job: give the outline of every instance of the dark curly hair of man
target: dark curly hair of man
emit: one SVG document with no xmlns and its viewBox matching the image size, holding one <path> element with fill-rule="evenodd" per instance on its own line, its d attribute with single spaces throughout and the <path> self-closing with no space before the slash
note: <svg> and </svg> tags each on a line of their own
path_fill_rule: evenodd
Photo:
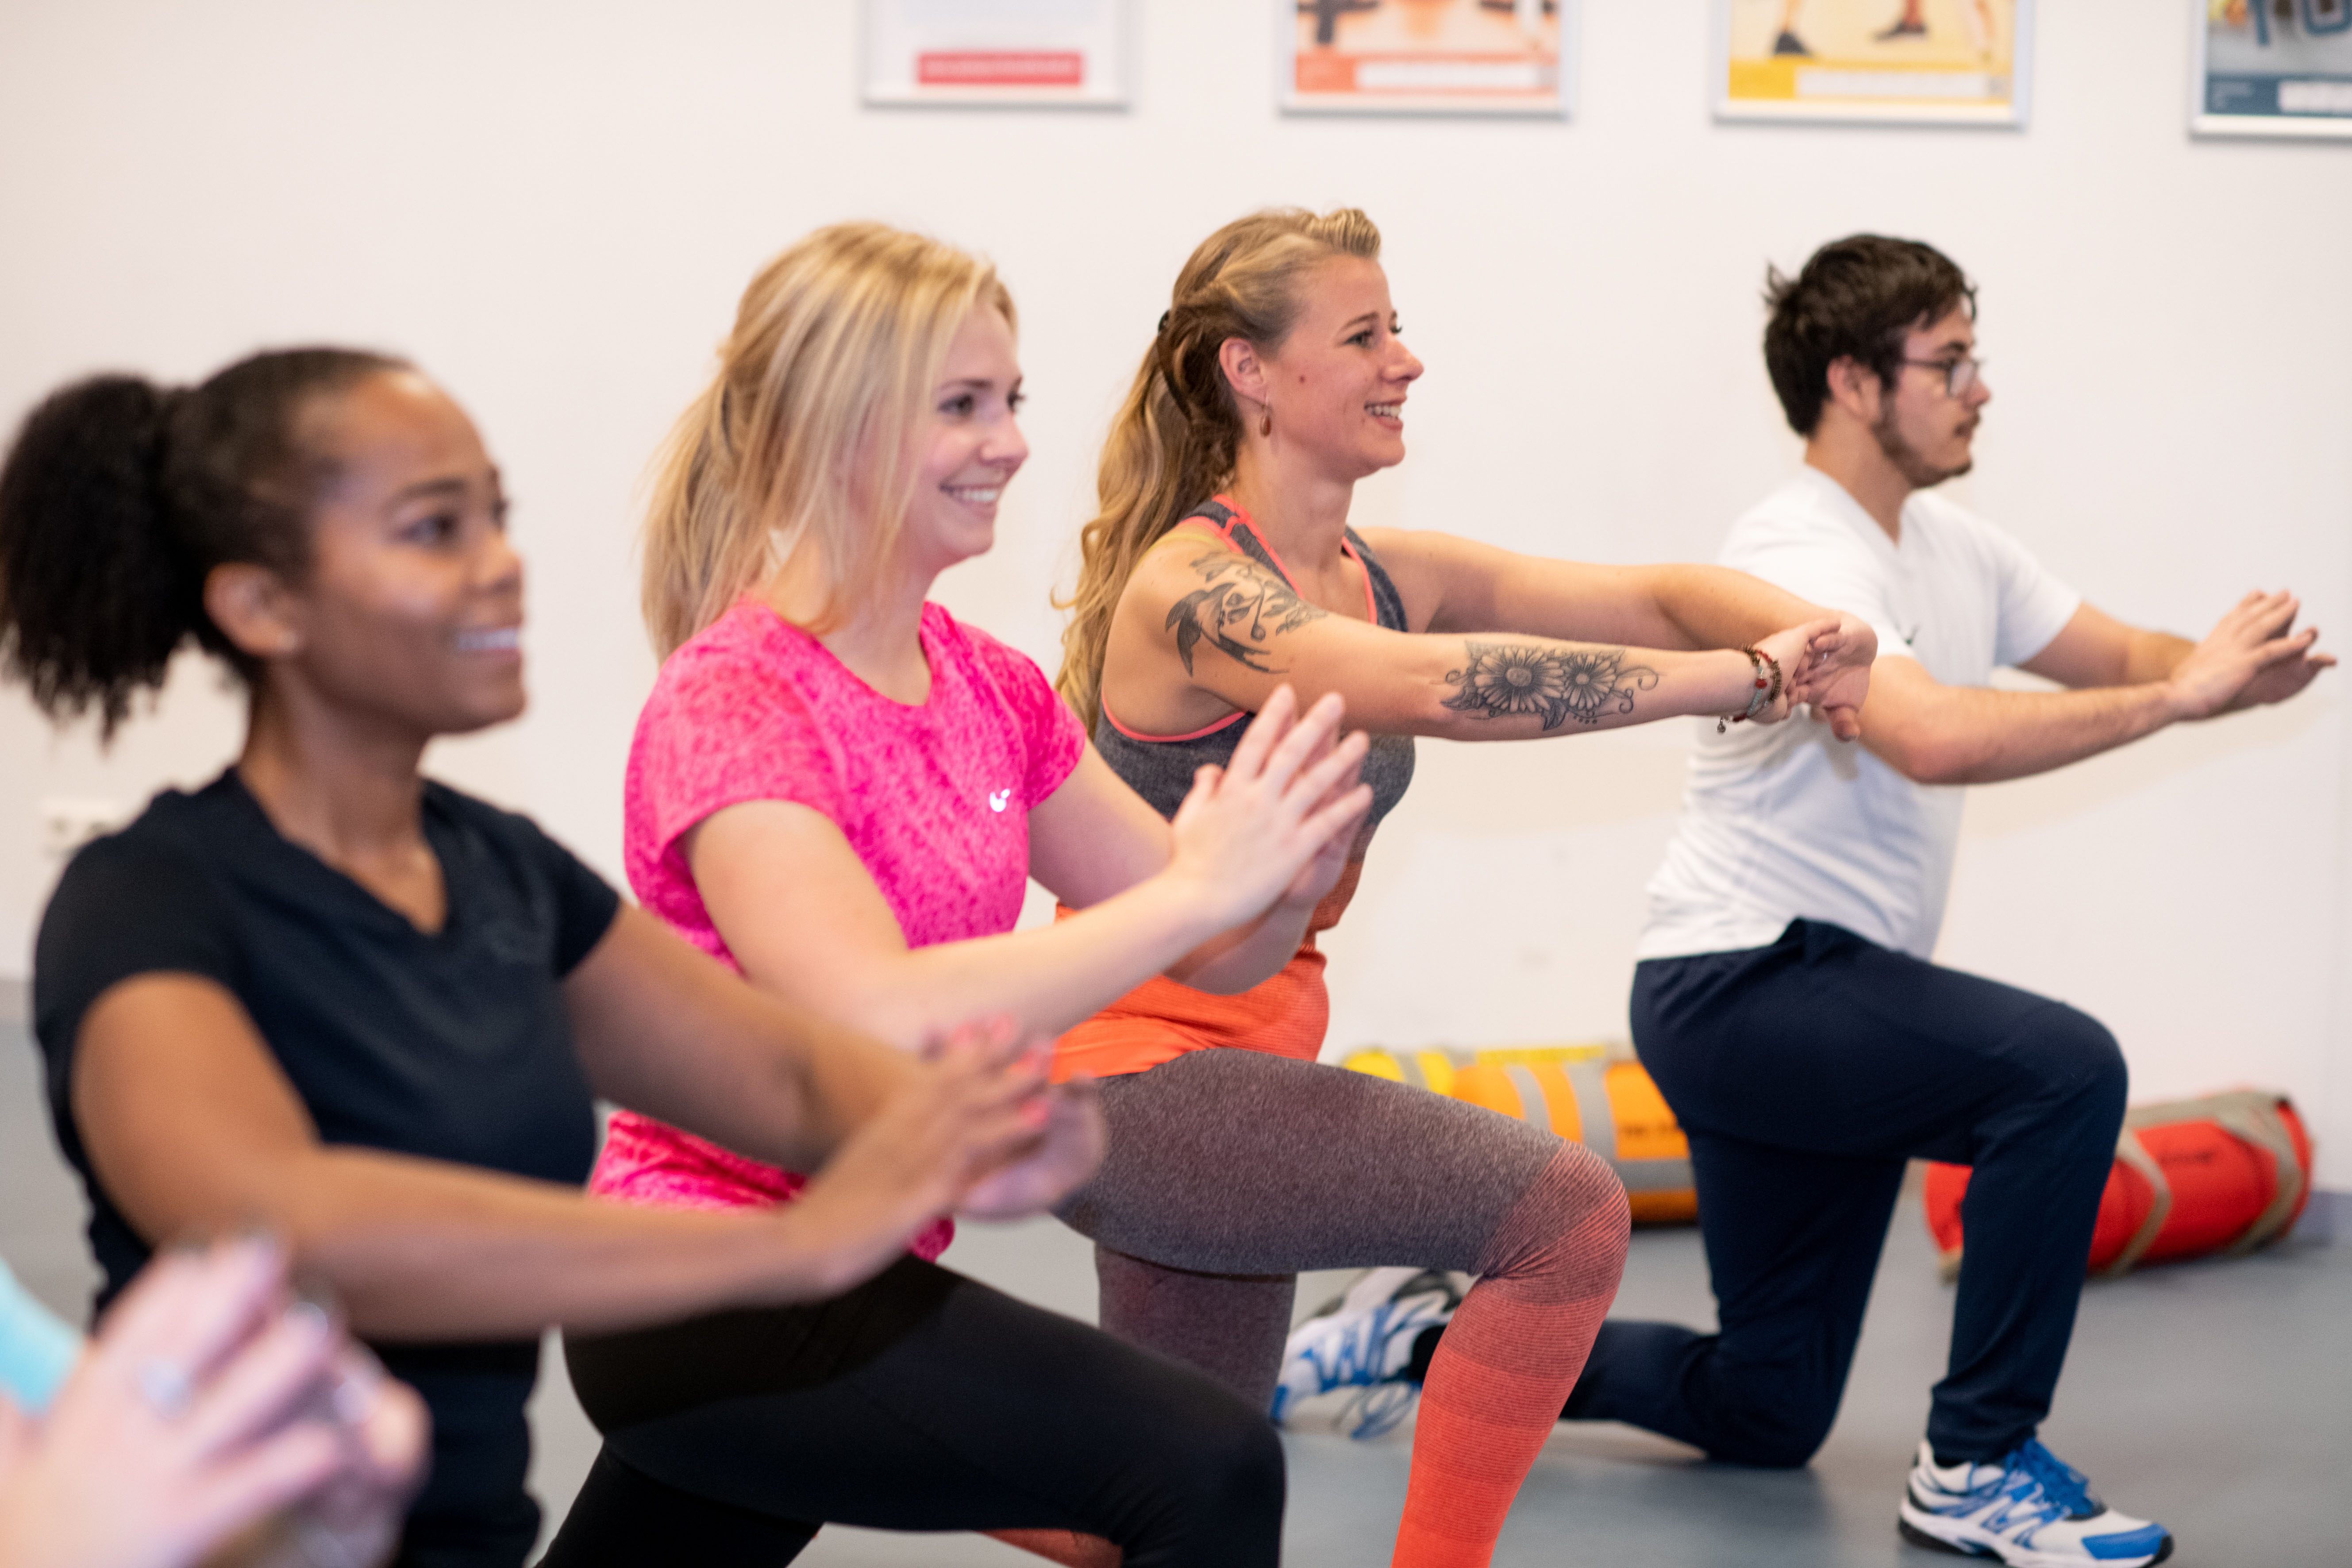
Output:
<svg viewBox="0 0 2352 1568">
<path fill-rule="evenodd" d="M 1830 242 L 1816 251 L 1794 278 L 1768 268 L 1766 300 L 1771 312 L 1763 336 L 1767 369 L 1790 425 L 1798 434 L 1811 437 L 1820 419 L 1831 365 L 1849 357 L 1890 385 L 1900 371 L 1906 334 L 1964 303 L 1973 317 L 1976 289 L 1955 262 L 1923 242 L 1862 234 Z"/>
</svg>

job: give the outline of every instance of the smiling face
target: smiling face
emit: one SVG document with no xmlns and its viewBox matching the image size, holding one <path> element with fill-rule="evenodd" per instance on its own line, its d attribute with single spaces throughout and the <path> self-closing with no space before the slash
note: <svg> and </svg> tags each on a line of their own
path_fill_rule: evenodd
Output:
<svg viewBox="0 0 2352 1568">
<path fill-rule="evenodd" d="M 917 439 L 919 468 L 914 500 L 900 536 L 899 559 L 909 571 L 934 574 L 991 548 L 1001 493 L 1029 455 L 1015 416 L 1023 399 L 1014 333 L 1000 311 L 984 304 L 968 314 L 950 344 Z"/>
<path fill-rule="evenodd" d="M 1404 455 L 1402 411 L 1410 386 L 1423 373 L 1423 365 L 1402 343 L 1384 271 L 1375 260 L 1339 255 L 1316 266 L 1304 281 L 1300 315 L 1286 341 L 1272 353 L 1260 351 L 1265 409 L 1271 414 L 1276 440 L 1308 455 L 1329 478 L 1352 481 L 1400 462 Z M 1255 431 L 1259 414 L 1245 394 L 1241 403 L 1244 427 Z"/>
<path fill-rule="evenodd" d="M 340 710 L 425 736 L 466 732 L 513 718 L 525 707 L 520 634 L 523 618 L 523 568 L 506 534 L 507 506 L 498 473 L 468 417 L 421 374 L 401 371 L 373 375 L 305 412 L 302 446 L 330 460 L 332 472 L 311 511 L 309 566 L 301 579 L 273 595 L 282 641 L 257 648 L 269 664 Z"/>
<path fill-rule="evenodd" d="M 1968 472 L 1972 465 L 1972 438 L 1991 394 L 1981 379 L 1974 377 L 1957 398 L 1948 392 L 1948 373 L 1941 367 L 1972 356 L 1975 342 L 1972 321 L 1966 305 L 1958 305 L 1931 324 L 1912 329 L 1906 336 L 1903 356 L 1906 363 L 1881 393 L 1879 413 L 1872 430 L 1883 453 L 1914 488 L 1927 488 Z"/>
</svg>

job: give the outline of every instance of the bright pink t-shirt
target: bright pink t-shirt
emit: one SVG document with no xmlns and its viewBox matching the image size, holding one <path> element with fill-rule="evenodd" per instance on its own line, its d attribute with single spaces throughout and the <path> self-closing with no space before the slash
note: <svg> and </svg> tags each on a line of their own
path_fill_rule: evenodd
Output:
<svg viewBox="0 0 2352 1568">
<path fill-rule="evenodd" d="M 1076 766 L 1086 745 L 1083 728 L 1034 661 L 926 603 L 919 634 L 931 678 L 928 700 L 911 708 L 875 692 L 807 634 L 748 597 L 666 660 L 637 724 L 625 784 L 625 849 L 627 876 L 643 906 L 731 967 L 735 961 L 710 921 L 677 843 L 688 829 L 725 806 L 751 800 L 789 800 L 820 812 L 838 826 L 889 905 L 909 948 L 1001 933 L 1014 928 L 1027 887 L 1027 812 L 1053 793 Z M 796 1194 L 803 1179 L 630 1111 L 616 1113 L 590 1188 L 601 1194 L 658 1206 L 730 1209 L 774 1204 Z M 915 1253 L 935 1258 L 953 1233 L 944 1219 L 916 1239 Z"/>
</svg>

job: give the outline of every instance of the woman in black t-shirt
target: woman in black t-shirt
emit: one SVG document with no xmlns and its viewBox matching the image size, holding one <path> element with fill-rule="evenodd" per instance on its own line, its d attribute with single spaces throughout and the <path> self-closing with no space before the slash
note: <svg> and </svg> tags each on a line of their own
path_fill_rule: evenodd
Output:
<svg viewBox="0 0 2352 1568">
<path fill-rule="evenodd" d="M 925 1521 L 1091 1531 L 1122 1542 L 1130 1564 L 1271 1561 L 1281 1513 L 1281 1458 L 1258 1415 L 1191 1375 L 900 1254 L 907 1238 L 944 1209 L 1002 1216 L 1044 1210 L 1092 1170 L 1101 1138 L 1091 1094 L 1045 1086 L 1044 1048 L 977 1028 L 921 1060 L 819 1022 L 752 991 L 634 908 L 530 822 L 421 777 L 425 743 L 520 712 L 521 566 L 506 539 L 499 479 L 468 419 L 433 384 L 397 360 L 325 348 L 255 355 L 183 392 L 115 375 L 68 386 L 33 412 L 0 474 L 0 655 L 55 718 L 97 709 L 109 733 L 189 637 L 232 666 L 251 693 L 247 734 L 237 763 L 199 791 L 163 793 L 132 826 L 77 855 L 54 895 L 37 944 L 34 1009 L 60 1147 L 84 1178 L 109 1300 L 162 1241 L 259 1221 L 289 1237 L 299 1267 L 336 1289 L 355 1327 L 432 1406 L 436 1467 L 408 1521 L 399 1563 L 518 1568 L 536 1535 L 523 1412 L 544 1327 L 612 1331 L 730 1309 L 744 1353 L 794 1387 L 877 1366 L 918 1388 L 956 1359 L 1041 1368 L 1034 1393 L 961 1417 L 1020 1484 L 980 1473 L 922 1496 Z M 687 1214 L 590 1202 L 579 1190 L 595 1150 L 594 1094 L 815 1177 L 800 1201 L 767 1213 Z M 885 1523 L 910 1477 L 877 1465 L 845 1432 L 819 1433 L 800 1462 Z M 602 1522 L 677 1561 L 778 1542 L 688 1512 Z"/>
</svg>

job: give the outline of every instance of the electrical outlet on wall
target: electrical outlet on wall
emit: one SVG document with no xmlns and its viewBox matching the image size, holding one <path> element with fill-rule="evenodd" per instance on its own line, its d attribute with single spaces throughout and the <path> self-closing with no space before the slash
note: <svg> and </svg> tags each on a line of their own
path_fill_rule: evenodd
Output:
<svg viewBox="0 0 2352 1568">
<path fill-rule="evenodd" d="M 125 824 L 128 815 L 116 802 L 100 800 L 50 797 L 40 801 L 43 853 L 62 859 L 92 839 L 115 830 Z"/>
</svg>

